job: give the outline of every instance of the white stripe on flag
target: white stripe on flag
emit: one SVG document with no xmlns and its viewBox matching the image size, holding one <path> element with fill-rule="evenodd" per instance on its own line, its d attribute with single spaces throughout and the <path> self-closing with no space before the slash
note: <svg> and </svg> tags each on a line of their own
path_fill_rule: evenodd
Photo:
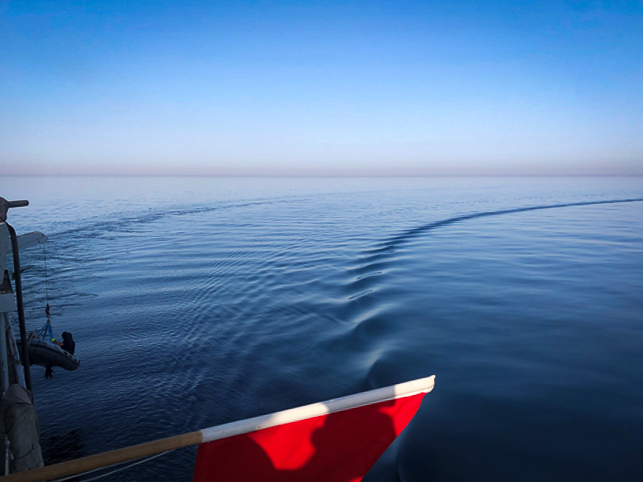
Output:
<svg viewBox="0 0 643 482">
<path fill-rule="evenodd" d="M 371 404 L 415 395 L 421 393 L 429 393 L 434 387 L 435 375 L 428 377 L 370 391 L 295 408 L 213 427 L 202 429 L 202 443 L 205 443 L 233 436 L 256 431 L 271 427 L 359 407 Z"/>
</svg>

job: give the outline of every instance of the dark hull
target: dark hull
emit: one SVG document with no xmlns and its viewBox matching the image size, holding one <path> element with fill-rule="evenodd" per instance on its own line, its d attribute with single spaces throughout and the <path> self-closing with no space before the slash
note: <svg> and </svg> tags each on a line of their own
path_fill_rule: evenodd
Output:
<svg viewBox="0 0 643 482">
<path fill-rule="evenodd" d="M 80 360 L 56 345 L 36 338 L 31 338 L 29 346 L 30 365 L 37 365 L 45 367 L 49 365 L 53 366 L 57 366 L 70 371 L 76 370 L 80 364 Z M 20 347 L 21 345 L 21 339 L 15 340 Z"/>
</svg>

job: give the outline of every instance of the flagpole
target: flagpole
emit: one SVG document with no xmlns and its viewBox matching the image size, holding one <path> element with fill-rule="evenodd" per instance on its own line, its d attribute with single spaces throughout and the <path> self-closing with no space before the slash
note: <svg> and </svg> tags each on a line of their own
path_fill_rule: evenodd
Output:
<svg viewBox="0 0 643 482">
<path fill-rule="evenodd" d="M 84 473 L 163 453 L 174 450 L 259 430 L 266 428 L 351 409 L 371 404 L 430 392 L 433 388 L 435 376 L 429 377 L 331 400 L 261 416 L 149 442 L 31 470 L 0 477 L 0 482 L 40 482 Z"/>
<path fill-rule="evenodd" d="M 202 437 L 201 430 L 189 433 L 170 437 L 123 448 L 52 465 L 26 471 L 14 473 L 0 478 L 0 482 L 44 482 L 50 480 L 89 472 L 100 468 L 104 468 L 169 451 L 202 443 Z"/>
<path fill-rule="evenodd" d="M 433 389 L 435 376 L 425 378 L 356 394 L 270 414 L 201 430 L 203 437 L 203 443 L 242 434 L 256 431 L 275 426 L 300 421 L 306 419 L 355 408 L 377 402 L 383 402 L 399 398 L 411 396 L 421 393 L 428 393 Z"/>
</svg>

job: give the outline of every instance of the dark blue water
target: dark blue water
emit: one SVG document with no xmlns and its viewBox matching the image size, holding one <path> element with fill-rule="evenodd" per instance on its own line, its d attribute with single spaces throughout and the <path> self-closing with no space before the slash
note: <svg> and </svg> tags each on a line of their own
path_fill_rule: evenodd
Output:
<svg viewBox="0 0 643 482">
<path fill-rule="evenodd" d="M 0 195 L 9 199 L 29 198 L 32 206 L 10 211 L 10 220 L 20 233 L 39 229 L 51 236 L 46 251 L 54 330 L 73 332 L 82 365 L 76 373 L 57 369 L 53 380 L 44 380 L 44 370 L 34 367 L 34 389 L 46 459 L 50 463 L 435 374 L 437 384 L 410 425 L 368 475 L 369 481 L 568 480 L 639 480 L 643 467 L 643 178 L 323 179 L 4 178 Z M 195 449 L 177 451 L 104 480 L 191 480 Z M 42 247 L 23 253 L 28 325 L 36 329 L 44 322 L 45 289 Z"/>
</svg>

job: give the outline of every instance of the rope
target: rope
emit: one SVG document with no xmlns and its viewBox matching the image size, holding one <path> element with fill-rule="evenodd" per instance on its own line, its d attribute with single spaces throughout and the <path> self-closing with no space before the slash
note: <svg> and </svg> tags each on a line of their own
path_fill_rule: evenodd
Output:
<svg viewBox="0 0 643 482">
<path fill-rule="evenodd" d="M 115 470 L 84 480 L 83 482 L 90 482 L 119 472 L 150 461 L 174 451 L 175 449 L 160 453 L 138 461 L 124 467 L 121 467 Z M 97 471 L 104 470 L 106 467 L 101 467 L 87 472 L 53 480 L 50 482 L 62 482 L 93 473 Z"/>
<path fill-rule="evenodd" d="M 46 303 L 46 307 L 45 311 L 48 319 L 50 318 L 49 297 L 48 288 L 48 275 L 47 262 L 46 241 L 43 245 L 44 268 L 45 280 Z"/>
</svg>

